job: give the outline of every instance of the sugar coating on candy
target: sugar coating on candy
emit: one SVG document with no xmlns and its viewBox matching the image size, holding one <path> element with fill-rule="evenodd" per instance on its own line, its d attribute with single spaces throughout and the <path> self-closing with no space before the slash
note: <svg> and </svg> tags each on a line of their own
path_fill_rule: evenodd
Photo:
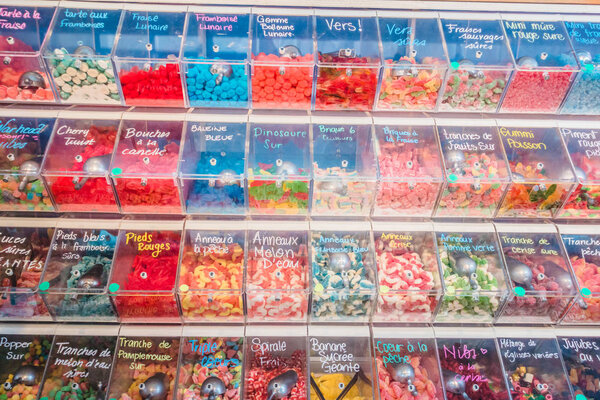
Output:
<svg viewBox="0 0 600 400">
<path fill-rule="evenodd" d="M 244 392 L 244 399 L 251 400 L 268 400 L 267 388 L 269 381 L 286 372 L 292 370 L 296 372 L 298 378 L 289 395 L 282 398 L 281 400 L 307 400 L 306 363 L 306 352 L 303 350 L 296 350 L 289 356 L 276 355 L 268 352 L 258 352 L 245 367 Z"/>
<path fill-rule="evenodd" d="M 418 394 L 415 396 L 408 389 L 408 383 L 395 381 L 384 365 L 383 357 L 380 353 L 376 358 L 379 388 L 379 395 L 381 400 L 443 400 L 443 394 L 439 393 L 434 383 L 429 377 L 430 372 L 422 365 L 422 358 L 418 356 L 411 356 L 409 364 L 413 367 L 415 374 L 415 379 L 411 382 L 415 387 Z"/>
<path fill-rule="evenodd" d="M 321 392 L 325 400 L 336 400 L 344 389 L 350 382 L 353 378 L 353 374 L 343 373 L 330 373 L 332 374 L 315 373 L 311 372 L 311 376 L 314 380 L 317 386 Z M 372 398 L 371 387 L 370 382 L 368 383 L 359 378 L 353 386 L 348 391 L 344 397 L 345 399 L 354 400 L 367 400 Z M 315 399 L 318 398 L 314 388 L 311 384 L 311 398 Z"/>
<path fill-rule="evenodd" d="M 277 164 L 267 164 L 259 163 L 259 167 L 254 169 L 249 169 L 248 187 L 248 200 L 251 211 L 263 214 L 279 214 L 290 215 L 305 214 L 308 209 L 308 196 L 309 192 L 308 175 L 304 169 L 299 168 L 298 175 L 307 177 L 307 180 L 298 180 L 282 179 L 276 174 L 277 168 Z M 266 177 L 273 176 L 272 180 L 253 179 L 254 176 L 259 176 Z"/>
<path fill-rule="evenodd" d="M 211 72 L 212 65 L 220 62 L 217 60 L 200 63 L 189 63 L 186 75 L 186 83 L 188 99 L 191 107 L 217 107 L 240 108 L 246 108 L 248 104 L 248 78 L 245 64 L 227 64 L 231 69 L 231 76 L 222 76 Z"/>
<path fill-rule="evenodd" d="M 565 101 L 561 109 L 561 114 L 579 114 L 596 115 L 600 114 L 600 71 L 593 69 L 590 71 L 582 70 L 578 78 L 573 84 Z"/>
<path fill-rule="evenodd" d="M 534 112 L 553 113 L 557 111 L 570 86 L 573 71 L 568 70 L 572 67 L 566 66 L 564 71 L 519 71 L 515 72 L 504 97 L 501 108 L 501 112 Z"/>
<path fill-rule="evenodd" d="M 600 180 L 600 167 L 596 156 L 587 157 L 584 153 L 585 146 L 578 149 L 570 152 L 571 159 L 575 168 L 579 168 L 585 175 L 585 181 L 581 182 L 578 178 L 578 183 L 569 196 L 560 212 L 559 217 L 577 218 L 600 218 L 600 212 L 600 186 L 587 183 Z M 567 139 L 566 135 L 563 130 L 563 136 Z"/>
<path fill-rule="evenodd" d="M 588 289 L 592 293 L 596 293 L 600 292 L 600 266 L 591 261 L 576 255 L 570 256 L 571 265 L 579 284 L 579 287 Z M 600 298 L 592 296 L 590 297 L 584 297 L 582 300 L 585 304 L 587 308 L 583 309 L 578 302 L 575 302 L 570 309 L 565 315 L 563 321 L 570 323 L 590 323 L 600 321 Z"/>
<path fill-rule="evenodd" d="M 126 106 L 150 106 L 173 107 L 184 107 L 183 94 L 179 65 L 174 63 L 167 63 L 160 65 L 152 65 L 145 68 L 134 66 L 129 69 L 121 69 L 119 72 L 119 77 Z"/>
<path fill-rule="evenodd" d="M 443 111 L 461 110 L 466 111 L 477 111 L 492 112 L 497 109 L 505 87 L 509 72 L 505 71 L 491 70 L 481 69 L 474 73 L 466 70 L 459 67 L 459 69 L 449 74 L 439 109 Z"/>
<path fill-rule="evenodd" d="M 314 214 L 341 215 L 364 215 L 370 211 L 372 202 L 371 195 L 375 189 L 375 182 L 363 181 L 360 178 L 357 170 L 348 168 L 340 167 L 319 168 L 318 163 L 314 161 L 313 166 L 313 171 L 317 177 L 323 177 L 315 180 L 315 187 L 313 191 L 313 205 L 311 211 Z"/>
</svg>

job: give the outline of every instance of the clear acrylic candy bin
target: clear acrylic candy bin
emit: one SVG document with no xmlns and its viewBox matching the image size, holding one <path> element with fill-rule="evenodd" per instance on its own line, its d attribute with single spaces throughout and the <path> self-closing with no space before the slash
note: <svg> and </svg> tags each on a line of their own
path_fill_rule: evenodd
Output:
<svg viewBox="0 0 600 400">
<path fill-rule="evenodd" d="M 249 45 L 250 17 L 248 8 L 236 7 L 223 7 L 191 6 L 187 15 L 187 25 L 182 54 L 183 58 L 182 62 L 188 106 L 193 107 L 207 107 L 248 108 L 249 100 Z"/>
<path fill-rule="evenodd" d="M 107 110 L 83 108 L 75 111 L 61 111 L 48 147 L 47 154 L 41 171 L 58 212 L 97 212 L 116 213 L 120 211 L 113 186 L 109 176 L 111 162 L 120 124 L 121 112 Z"/>
<path fill-rule="evenodd" d="M 344 215 L 350 217 L 363 217 L 369 215 L 372 208 L 376 186 L 376 164 L 374 150 L 372 118 L 362 113 L 338 114 L 313 113 L 311 118 L 313 134 L 312 147 L 312 161 L 314 181 L 312 195 L 311 216 L 315 217 L 320 216 L 326 217 Z"/>
<path fill-rule="evenodd" d="M 310 110 L 312 101 L 313 83 L 315 65 L 314 46 L 314 18 L 312 9 L 301 9 L 253 8 L 252 71 L 252 109 L 264 108 L 275 109 L 295 109 Z"/>
<path fill-rule="evenodd" d="M 443 182 L 442 162 L 435 131 L 434 122 L 431 118 L 412 116 L 405 118 L 401 118 L 390 116 L 374 116 L 376 141 L 375 148 L 378 164 L 378 181 L 376 197 L 372 214 L 373 218 L 386 219 L 393 217 L 432 217 Z"/>
<path fill-rule="evenodd" d="M 111 57 L 122 14 L 122 4 L 102 4 L 96 3 L 82 4 L 67 2 L 62 2 L 51 28 L 51 32 L 43 48 L 43 55 L 56 90 L 58 100 L 64 104 L 90 104 L 121 105 L 122 97 L 119 84 L 115 76 L 115 71 Z"/>
<path fill-rule="evenodd" d="M 190 113 L 186 115 L 185 139 L 179 164 L 179 170 L 178 174 L 181 181 L 182 195 L 185 202 L 184 206 L 187 214 L 222 215 L 244 215 L 246 211 L 246 188 L 245 181 L 246 159 L 245 149 L 247 130 L 247 113 L 227 112 L 215 112 L 210 114 Z"/>
<path fill-rule="evenodd" d="M 439 20 L 436 13 L 430 12 L 417 12 L 377 11 L 382 49 L 383 65 L 376 106 L 376 110 L 390 110 L 431 111 L 435 110 L 440 92 L 449 63 L 444 47 Z"/>
<path fill-rule="evenodd" d="M 557 339 L 561 352 L 561 356 L 568 379 L 569 384 L 576 400 L 585 398 L 598 394 L 598 388 L 595 384 L 595 376 L 600 370 L 600 365 L 598 359 L 598 349 L 600 349 L 600 342 L 593 330 L 582 330 L 578 328 L 562 328 L 556 332 L 557 334 Z"/>
<path fill-rule="evenodd" d="M 7 102 L 11 103 L 20 102 L 55 102 L 56 100 L 50 77 L 43 61 L 41 51 L 55 13 L 55 3 L 50 2 L 27 6 L 20 2 L 15 2 L 11 4 L 4 3 L 0 13 L 3 23 L 0 29 L 0 56 L 3 60 L 0 64 L 0 102 Z"/>
<path fill-rule="evenodd" d="M 397 223 L 377 221 L 372 223 L 373 229 L 375 253 L 377 265 L 378 291 L 377 306 L 372 319 L 373 323 L 430 323 L 434 321 L 442 291 L 441 276 L 435 250 L 433 227 L 432 223 L 408 223 L 399 228 Z"/>
</svg>

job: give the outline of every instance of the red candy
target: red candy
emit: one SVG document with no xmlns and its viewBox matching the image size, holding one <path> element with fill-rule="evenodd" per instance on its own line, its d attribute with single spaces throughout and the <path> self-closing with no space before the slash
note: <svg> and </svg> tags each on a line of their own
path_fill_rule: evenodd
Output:
<svg viewBox="0 0 600 400">
<path fill-rule="evenodd" d="M 298 381 L 291 391 L 290 395 L 284 397 L 280 400 L 307 400 L 306 363 L 306 355 L 305 351 L 297 350 L 289 357 L 274 356 L 266 352 L 262 353 L 258 353 L 245 369 L 245 400 L 268 400 L 267 387 L 270 380 L 290 370 L 294 370 L 298 376 Z"/>
<path fill-rule="evenodd" d="M 593 294 L 600 292 L 600 267 L 597 265 L 578 256 L 571 256 L 571 265 L 581 288 L 586 288 Z M 563 321 L 569 323 L 596 323 L 600 322 L 600 298 L 594 297 L 589 298 L 583 298 L 582 300 L 588 307 L 584 310 L 576 301 L 572 306 L 568 312 L 564 316 Z"/>
<path fill-rule="evenodd" d="M 119 76 L 126 105 L 131 106 L 150 106 L 173 107 L 183 107 L 184 105 L 181 78 L 178 64 L 173 64 L 169 63 L 156 67 L 150 66 L 147 70 L 134 66 L 129 71 L 121 69 Z"/>
<path fill-rule="evenodd" d="M 564 97 L 569 89 L 573 72 L 569 70 L 569 67 L 564 67 L 565 71 L 561 72 L 521 71 L 516 72 L 508 88 L 501 107 L 501 112 L 537 112 L 552 113 L 556 112 L 561 104 Z"/>
</svg>

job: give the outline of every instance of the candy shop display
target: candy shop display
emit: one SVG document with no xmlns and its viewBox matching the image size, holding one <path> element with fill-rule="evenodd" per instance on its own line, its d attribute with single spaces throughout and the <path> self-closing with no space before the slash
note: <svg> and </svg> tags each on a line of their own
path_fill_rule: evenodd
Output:
<svg viewBox="0 0 600 400">
<path fill-rule="evenodd" d="M 187 16 L 187 25 L 185 39 L 183 45 L 183 66 L 188 105 L 192 107 L 212 107 L 247 108 L 249 100 L 249 40 L 250 20 L 249 11 L 242 8 L 233 9 L 229 8 L 207 7 L 199 7 L 191 6 Z"/>
<path fill-rule="evenodd" d="M 245 334 L 246 347 L 244 369 L 243 399 L 248 400 L 308 400 L 307 385 L 307 346 L 305 328 L 302 335 L 290 335 L 292 329 L 288 329 L 279 336 L 258 336 Z"/>
<path fill-rule="evenodd" d="M 468 111 L 495 112 L 499 105 L 514 67 L 512 59 L 500 21 L 486 14 L 479 14 L 469 13 L 465 15 L 455 14 L 442 15 L 441 22 L 450 64 L 438 109 L 442 111 Z"/>
<path fill-rule="evenodd" d="M 506 121 L 498 120 L 499 130 L 508 161 L 512 179 L 497 215 L 498 217 L 521 218 L 552 218 L 556 216 L 567 199 L 574 185 L 576 178 L 559 133 L 553 122 L 521 120 L 514 121 Z"/>
<path fill-rule="evenodd" d="M 319 110 L 336 110 L 351 109 L 365 111 L 373 109 L 376 94 L 379 71 L 381 63 L 379 47 L 377 22 L 373 12 L 365 11 L 341 11 L 337 14 L 330 10 L 316 10 L 317 72 L 315 102 L 314 109 Z"/>
<path fill-rule="evenodd" d="M 493 322 L 507 294 L 504 269 L 500 253 L 498 241 L 494 228 L 491 224 L 480 224 L 462 225 L 460 232 L 451 231 L 447 228 L 457 227 L 455 224 L 441 224 L 436 227 L 436 233 L 438 253 L 443 275 L 444 293 L 441 305 L 436 317 L 436 322 L 455 323 L 489 323 Z"/>
<path fill-rule="evenodd" d="M 594 400 L 600 397 L 600 386 L 598 378 L 600 374 L 600 364 L 598 357 L 600 346 L 600 340 L 596 338 L 584 336 L 560 336 L 557 338 L 559 344 L 563 361 L 570 387 L 575 397 L 575 400 Z"/>
<path fill-rule="evenodd" d="M 10 224 L 4 221 L 0 229 L 0 317 L 5 320 L 50 320 L 50 314 L 39 292 L 40 279 L 44 268 L 54 229 L 49 227 L 53 225 L 41 220 L 36 223 L 36 227 L 23 227 L 24 222 L 14 221 Z"/>
<path fill-rule="evenodd" d="M 181 236 L 180 224 L 162 225 L 160 231 L 140 229 L 140 222 L 132 222 L 129 226 L 124 220 L 118 238 L 117 248 L 114 258 L 114 267 L 110 279 L 109 290 L 121 321 L 125 323 L 145 322 L 150 321 L 157 323 L 180 323 L 180 316 L 175 293 L 175 286 L 179 259 Z M 153 225 L 147 221 L 141 225 Z"/>
<path fill-rule="evenodd" d="M 83 399 L 108 400 L 107 391 L 111 373 L 117 340 L 116 335 L 106 336 L 74 335 L 66 334 L 56 336 L 54 345 L 51 352 L 41 392 L 40 397 L 54 400 Z M 118 329 L 113 329 L 115 335 Z"/>
<path fill-rule="evenodd" d="M 334 327 L 331 331 L 333 335 L 315 335 L 310 333 L 313 329 L 309 328 L 309 338 L 310 398 L 324 400 L 348 399 L 357 400 L 374 400 L 373 358 L 372 359 L 370 338 L 367 331 L 366 335 L 344 337 L 348 334 L 340 330 L 340 336 L 333 336 Z"/>
<path fill-rule="evenodd" d="M 572 218 L 591 219 L 600 218 L 600 197 L 597 204 L 596 199 L 600 194 L 600 154 L 597 150 L 596 141 L 600 134 L 594 128 L 594 123 L 586 121 L 577 122 L 571 121 L 560 122 L 560 132 L 567 148 L 574 170 L 576 182 L 574 190 L 570 194 L 563 207 L 558 214 L 557 218 Z"/>
<path fill-rule="evenodd" d="M 236 322 L 244 322 L 244 307 L 242 297 L 245 255 L 245 231 L 223 230 L 203 230 L 192 228 L 190 222 L 186 227 L 183 252 L 181 258 L 178 285 L 178 293 L 184 321 Z"/>
<path fill-rule="evenodd" d="M 103 9 L 75 8 L 59 8 L 44 49 L 43 53 L 56 90 L 59 101 L 66 104 L 109 104 L 120 105 L 122 101 L 119 86 L 116 80 L 111 55 L 122 12 L 120 7 Z"/>
<path fill-rule="evenodd" d="M 376 196 L 372 217 L 377 218 L 383 218 L 399 216 L 406 217 L 431 217 L 435 207 L 442 184 L 443 178 L 441 159 L 432 120 L 415 121 L 414 125 L 405 125 L 389 124 L 375 117 L 376 150 L 379 174 Z"/>
<path fill-rule="evenodd" d="M 123 16 L 120 30 L 113 56 L 116 67 L 125 105 L 134 106 L 184 107 L 184 97 L 180 72 L 180 51 L 183 38 L 183 30 L 187 8 L 173 5 L 161 6 L 137 5 L 129 5 Z"/>
<path fill-rule="evenodd" d="M 400 19 L 397 12 L 378 11 L 378 21 L 384 62 L 376 108 L 380 110 L 424 110 L 431 111 L 436 108 L 440 91 L 448 65 L 448 60 L 444 50 L 439 22 L 434 13 L 417 13 L 405 15 Z"/>
<path fill-rule="evenodd" d="M 0 336 L 0 370 L 0 398 L 8 400 L 34 400 L 38 398 L 52 343 L 52 334 L 36 334 L 22 330 Z"/>
<path fill-rule="evenodd" d="M 25 6 L 21 3 L 17 2 L 12 5 L 4 5 L 1 12 L 2 24 L 0 28 L 0 56 L 2 60 L 0 67 L 0 102 L 52 102 L 56 101 L 48 73 L 43 63 L 41 51 L 48 30 L 55 13 L 55 8 L 48 6 Z"/>
<path fill-rule="evenodd" d="M 244 337 L 211 337 L 183 336 L 181 344 L 181 352 L 178 373 L 177 400 L 191 400 L 206 398 L 213 400 L 219 398 L 226 400 L 240 400 L 243 380 L 242 371 Z"/>
<path fill-rule="evenodd" d="M 288 322 L 307 322 L 308 310 L 308 276 L 309 272 L 308 261 L 308 225 L 304 223 L 295 223 L 291 222 L 283 224 L 280 230 L 248 230 L 248 251 L 246 277 L 247 318 L 248 322 L 265 322 L 269 321 Z M 273 229 L 278 225 L 272 225 Z"/>
<path fill-rule="evenodd" d="M 108 293 L 108 281 L 113 265 L 113 259 L 117 236 L 117 229 L 105 229 L 83 229 L 79 226 L 64 224 L 67 226 L 58 226 L 55 230 L 52 244 L 42 279 L 45 289 L 42 294 L 51 314 L 59 321 L 73 321 L 114 322 L 118 320 Z M 94 225 L 100 225 L 99 221 Z"/>
<path fill-rule="evenodd" d="M 441 370 L 441 374 L 446 400 L 510 400 L 509 393 L 504 379 L 498 351 L 494 339 L 490 337 L 470 337 L 454 338 L 445 336 L 436 338 Z"/>
<path fill-rule="evenodd" d="M 247 126 L 245 122 L 246 116 L 243 114 L 244 122 L 234 122 L 234 117 L 230 115 L 224 115 L 228 122 L 217 122 L 215 117 L 211 122 L 190 120 L 186 124 L 186 131 L 185 140 L 181 157 L 179 161 L 179 175 L 181 179 L 186 213 L 191 214 L 244 215 L 246 208 L 244 175 L 245 171 L 245 146 Z"/>
<path fill-rule="evenodd" d="M 285 124 L 257 122 L 251 124 L 249 133 L 248 186 L 248 195 L 249 213 L 253 215 L 304 215 L 308 213 L 309 197 L 309 184 L 311 172 L 309 156 L 309 128 L 308 121 L 303 118 L 296 120 L 292 117 L 288 117 Z M 297 123 L 286 122 L 291 120 Z"/>
<path fill-rule="evenodd" d="M 117 349 L 107 398 L 121 400 L 174 400 L 176 395 L 176 379 L 180 346 L 179 329 L 168 329 L 178 333 L 168 336 L 158 336 L 162 330 L 155 330 L 150 335 L 140 336 L 140 332 L 135 332 L 136 336 L 124 334 L 122 329 L 117 341 Z"/>
<path fill-rule="evenodd" d="M 252 109 L 266 108 L 273 109 L 310 109 L 313 89 L 314 62 L 313 35 L 313 11 L 309 9 L 295 11 L 287 15 L 281 15 L 269 10 L 255 9 L 253 17 L 252 64 Z"/>
<path fill-rule="evenodd" d="M 501 357 L 513 400 L 535 400 L 539 399 L 566 400 L 574 399 L 565 375 L 561 359 L 559 346 L 555 338 L 505 337 L 498 337 L 498 341 Z"/>
<path fill-rule="evenodd" d="M 133 113 L 122 120 L 116 152 L 110 165 L 110 170 L 121 208 L 123 213 L 168 214 L 182 214 L 179 186 L 177 180 L 177 173 L 183 125 L 181 115 L 175 114 L 162 114 L 163 120 L 151 120 L 152 116 L 142 113 L 138 115 Z"/>
<path fill-rule="evenodd" d="M 22 114 L 17 112 L 15 117 L 5 116 L 0 117 L 0 173 L 1 177 L 0 182 L 0 211 L 53 211 L 54 207 L 44 182 L 40 175 L 41 167 L 46 149 L 55 121 L 51 113 L 41 111 L 36 113 L 41 117 L 32 118 L 25 115 L 32 115 L 31 111 L 24 110 Z"/>
<path fill-rule="evenodd" d="M 449 119 L 436 121 L 439 138 L 441 146 L 447 182 L 444 186 L 435 216 L 440 217 L 464 217 L 493 218 L 506 190 L 509 178 L 506 160 L 502 149 L 494 121 L 478 120 L 469 121 Z"/>
<path fill-rule="evenodd" d="M 311 321 L 315 322 L 336 321 L 347 321 L 351 322 L 368 321 L 371 315 L 376 298 L 376 274 L 373 256 L 373 247 L 369 231 L 363 228 L 362 223 L 354 229 L 343 231 L 318 230 L 319 225 L 312 223 L 311 228 L 311 252 L 312 272 Z M 324 223 L 324 227 L 331 224 Z"/>
<path fill-rule="evenodd" d="M 79 113 L 72 116 L 81 117 L 85 115 L 85 119 L 75 118 L 59 118 L 56 123 L 55 130 L 49 145 L 42 172 L 58 212 L 119 212 L 114 190 L 109 177 L 109 169 L 120 122 L 118 113 L 111 119 L 103 119 L 102 113 L 96 116 L 91 112 Z"/>
<path fill-rule="evenodd" d="M 535 225 L 527 226 L 512 224 L 496 224 L 507 273 L 510 293 L 502 310 L 497 319 L 497 323 L 524 324 L 557 323 L 562 316 L 575 295 L 575 287 L 568 263 L 560 243 L 560 238 L 556 231 L 554 226 L 542 225 Z"/>
<path fill-rule="evenodd" d="M 444 398 L 441 382 L 435 340 L 431 337 L 412 337 L 406 338 L 390 337 L 386 334 L 378 335 L 374 328 L 373 337 L 373 343 L 379 394 L 380 400 L 443 400 Z"/>
<path fill-rule="evenodd" d="M 557 21 L 556 16 L 543 17 L 538 14 L 534 17 L 524 15 L 510 14 L 503 16 L 503 22 L 506 33 L 516 64 L 516 70 L 508 86 L 500 111 L 505 112 L 523 112 L 556 113 L 563 101 L 579 68 L 572 49 L 568 35 L 563 22 Z"/>
<path fill-rule="evenodd" d="M 406 231 L 386 230 L 374 223 L 374 234 L 379 290 L 376 309 L 373 318 L 374 322 L 432 323 L 434 319 L 442 289 L 439 269 L 434 247 L 433 228 L 431 224 L 419 225 L 415 223 L 413 229 L 410 224 Z"/>
<path fill-rule="evenodd" d="M 359 116 L 354 118 L 349 116 L 341 117 L 346 121 L 351 122 L 355 120 L 357 124 L 333 124 L 325 117 L 313 116 L 313 141 L 312 145 L 314 184 L 313 183 L 311 216 L 336 216 L 341 215 L 368 216 L 371 211 L 376 185 L 376 168 L 372 137 L 373 133 L 370 118 Z"/>
</svg>

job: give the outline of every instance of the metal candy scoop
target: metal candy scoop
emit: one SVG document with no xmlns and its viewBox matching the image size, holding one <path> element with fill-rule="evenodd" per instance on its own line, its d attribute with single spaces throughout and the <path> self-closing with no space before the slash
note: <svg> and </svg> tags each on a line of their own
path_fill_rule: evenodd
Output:
<svg viewBox="0 0 600 400">
<path fill-rule="evenodd" d="M 231 76 L 233 71 L 231 65 L 223 63 L 218 63 L 220 64 L 213 64 L 210 68 L 210 73 L 217 76 L 214 82 L 218 85 L 220 85 L 223 79 L 223 77 L 229 77 Z"/>
<path fill-rule="evenodd" d="M 110 154 L 105 154 L 107 155 L 91 157 L 86 160 L 83 166 L 83 171 L 89 174 L 93 174 L 98 175 L 103 174 L 107 172 L 109 168 L 111 156 Z M 90 177 L 84 177 L 80 182 L 78 177 L 74 177 L 73 181 L 76 190 L 80 190 L 89 178 Z"/>
<path fill-rule="evenodd" d="M 593 63 L 593 58 L 590 52 L 586 50 L 581 50 L 576 52 L 576 55 L 578 59 L 582 65 L 591 64 Z"/>
<path fill-rule="evenodd" d="M 38 180 L 38 174 L 40 166 L 39 162 L 40 158 L 28 160 L 22 163 L 19 168 L 19 175 L 23 175 L 19 184 L 18 189 L 20 192 L 24 192 L 28 184 L 34 182 Z"/>
<path fill-rule="evenodd" d="M 463 252 L 455 252 L 450 254 L 451 257 L 450 261 L 451 261 L 453 270 L 461 277 L 468 277 L 470 285 L 473 290 L 478 290 L 479 286 L 476 273 L 477 269 L 477 264 L 470 256 Z M 479 297 L 479 293 L 475 292 L 473 294 L 473 298 L 476 302 Z"/>
<path fill-rule="evenodd" d="M 102 277 L 104 270 L 104 266 L 101 264 L 96 264 L 78 279 L 76 286 L 80 289 L 94 289 L 102 287 Z"/>
<path fill-rule="evenodd" d="M 348 275 L 348 271 L 352 269 L 352 263 L 348 253 L 342 252 L 337 252 L 333 253 L 329 253 L 329 258 L 328 265 L 331 270 L 337 273 L 341 273 L 343 282 L 346 288 L 350 286 Z"/>
<path fill-rule="evenodd" d="M 552 261 L 548 260 L 541 263 L 544 268 L 545 275 L 553 277 L 558 284 L 560 288 L 566 291 L 570 291 L 574 289 L 573 282 L 570 275 L 568 271 L 562 268 L 558 265 Z M 588 308 L 587 304 L 580 297 L 577 301 L 578 305 L 584 310 Z"/>
<path fill-rule="evenodd" d="M 446 383 L 446 390 L 451 393 L 459 395 L 462 395 L 465 400 L 471 400 L 469 396 L 467 395 L 466 390 L 466 385 L 464 380 L 460 378 L 457 374 L 449 371 L 445 371 L 444 375 L 449 376 L 446 380 L 445 385 Z"/>
<path fill-rule="evenodd" d="M 277 167 L 275 171 L 275 174 L 280 175 L 295 175 L 299 174 L 299 171 L 295 164 L 289 161 L 284 161 L 279 159 L 275 162 Z"/>
<path fill-rule="evenodd" d="M 155 374 L 149 378 L 144 382 L 138 385 L 139 389 L 139 393 L 143 400 L 162 400 L 166 399 L 168 392 L 168 380 L 166 374 L 161 372 Z"/>
<path fill-rule="evenodd" d="M 279 400 L 289 395 L 296 384 L 298 380 L 298 374 L 293 370 L 289 370 L 285 372 L 270 380 L 267 386 L 267 400 Z"/>
<path fill-rule="evenodd" d="M 30 89 L 35 90 L 41 88 L 46 88 L 46 85 L 42 75 L 35 71 L 29 71 L 22 74 L 19 79 L 18 84 L 19 89 Z"/>
<path fill-rule="evenodd" d="M 517 61 L 517 65 L 523 67 L 532 69 L 538 67 L 538 63 L 535 58 L 528 56 L 522 56 L 524 57 L 520 57 Z"/>
<path fill-rule="evenodd" d="M 201 395 L 208 398 L 208 400 L 213 400 L 227 392 L 227 389 L 223 381 L 216 377 L 207 377 L 201 385 L 200 392 Z"/>
<path fill-rule="evenodd" d="M 411 62 L 407 60 L 401 60 L 394 64 L 394 66 L 391 72 L 391 76 L 395 78 L 400 77 L 407 75 L 414 75 L 416 74 L 416 70 Z"/>
<path fill-rule="evenodd" d="M 528 290 L 535 290 L 532 284 L 533 278 L 533 274 L 531 269 L 525 264 L 511 257 L 506 257 L 506 262 L 509 275 L 512 281 L 517 284 L 524 287 Z M 545 295 L 541 295 L 540 300 L 544 302 L 547 301 Z"/>
<path fill-rule="evenodd" d="M 450 168 L 454 170 L 458 170 L 462 169 L 461 167 L 465 162 L 466 160 L 464 152 L 457 150 L 453 150 L 448 152 L 445 154 L 445 159 Z"/>
<path fill-rule="evenodd" d="M 13 385 L 18 384 L 23 384 L 27 386 L 32 386 L 36 384 L 38 371 L 36 367 L 29 365 L 25 365 L 18 368 L 13 377 L 12 381 Z"/>
<path fill-rule="evenodd" d="M 326 192 L 330 192 L 335 193 L 341 195 L 345 195 L 347 187 L 342 181 L 341 179 L 335 179 L 333 180 L 328 180 L 320 182 L 318 185 L 319 190 Z"/>
<path fill-rule="evenodd" d="M 84 45 L 80 45 L 75 49 L 73 54 L 76 56 L 85 57 L 91 57 L 95 55 L 95 51 L 89 46 Z"/>
<path fill-rule="evenodd" d="M 235 182 L 236 172 L 230 169 L 226 169 L 222 171 L 221 171 L 219 175 L 219 179 L 216 181 L 215 186 L 218 187 L 222 187 L 230 185 L 234 183 Z"/>
<path fill-rule="evenodd" d="M 302 56 L 301 52 L 298 47 L 297 47 L 293 45 L 287 45 L 279 48 L 279 53 L 281 57 L 287 57 L 293 59 Z"/>
<path fill-rule="evenodd" d="M 413 382 L 415 378 L 415 372 L 413 368 L 410 364 L 404 363 L 398 364 L 388 364 L 387 369 L 391 375 L 393 379 L 397 382 L 403 383 L 408 385 L 407 389 L 414 396 L 418 396 L 418 392 Z"/>
</svg>

